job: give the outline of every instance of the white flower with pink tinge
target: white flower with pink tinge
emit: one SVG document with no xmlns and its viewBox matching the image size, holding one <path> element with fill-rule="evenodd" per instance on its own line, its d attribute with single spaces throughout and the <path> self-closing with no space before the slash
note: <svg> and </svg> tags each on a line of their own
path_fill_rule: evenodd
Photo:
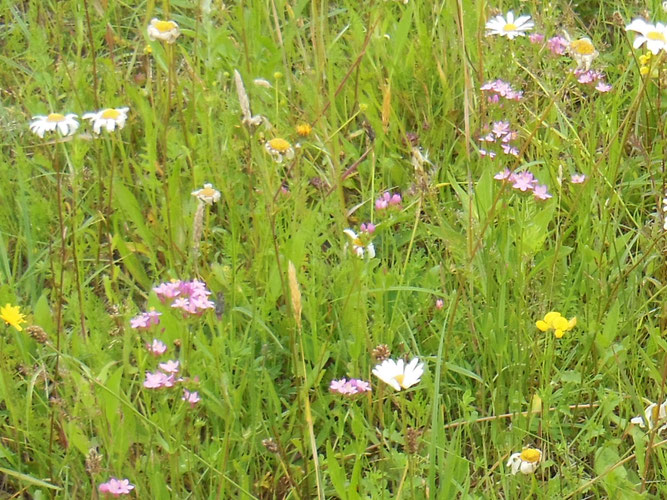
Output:
<svg viewBox="0 0 667 500">
<path fill-rule="evenodd" d="M 419 362 L 419 358 L 413 358 L 407 365 L 403 359 L 396 360 L 387 359 L 373 369 L 372 373 L 381 380 L 396 390 L 406 389 L 418 383 L 424 372 L 424 362 Z"/>
</svg>

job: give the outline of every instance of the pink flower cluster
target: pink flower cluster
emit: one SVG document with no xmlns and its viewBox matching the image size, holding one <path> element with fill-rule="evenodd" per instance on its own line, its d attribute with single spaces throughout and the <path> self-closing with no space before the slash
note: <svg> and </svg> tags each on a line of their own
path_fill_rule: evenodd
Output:
<svg viewBox="0 0 667 500">
<path fill-rule="evenodd" d="M 349 381 L 344 378 L 339 380 L 332 380 L 330 384 L 330 392 L 336 393 L 347 396 L 350 396 L 371 391 L 370 383 L 359 379 L 350 379 Z"/>
<path fill-rule="evenodd" d="M 99 485 L 98 489 L 100 493 L 110 494 L 115 497 L 126 494 L 130 494 L 130 491 L 136 487 L 131 484 L 128 479 L 119 479 L 112 477 L 106 482 Z"/>
<path fill-rule="evenodd" d="M 595 85 L 595 89 L 603 93 L 611 90 L 612 86 L 605 81 L 605 75 L 600 71 L 591 69 L 587 70 L 581 69 L 574 69 L 573 73 L 579 83 L 586 85 Z"/>
<path fill-rule="evenodd" d="M 146 343 L 146 347 L 149 352 L 150 353 L 155 356 L 158 357 L 166 352 L 167 348 L 166 344 L 161 341 L 157 339 L 153 339 L 151 344 Z"/>
<path fill-rule="evenodd" d="M 182 381 L 182 379 L 175 379 L 175 375 L 178 371 L 178 367 L 174 372 L 165 372 L 159 370 L 154 373 L 146 371 L 145 376 L 146 378 L 143 384 L 144 387 L 148 389 L 172 388 L 176 383 Z M 175 363 L 171 359 L 168 363 Z M 160 367 L 165 364 L 161 362 Z M 175 362 L 177 366 L 179 362 Z"/>
<path fill-rule="evenodd" d="M 376 228 L 375 224 L 374 224 L 370 222 L 366 223 L 362 223 L 360 226 L 360 232 L 369 234 L 370 235 L 374 233 L 376 229 Z"/>
<path fill-rule="evenodd" d="M 186 389 L 184 389 L 184 394 L 182 398 L 182 400 L 183 400 L 189 403 L 191 408 L 195 408 L 194 407 L 201 399 L 199 396 L 198 392 L 196 391 L 191 392 Z"/>
<path fill-rule="evenodd" d="M 188 281 L 172 280 L 174 281 L 162 283 L 158 286 L 153 288 L 159 299 L 164 303 L 171 303 L 171 307 L 179 309 L 183 312 L 184 316 L 195 315 L 201 315 L 207 309 L 215 309 L 215 303 L 207 298 L 212 294 L 207 288 L 205 283 L 197 280 Z"/>
<path fill-rule="evenodd" d="M 564 37 L 558 36 L 554 36 L 547 41 L 547 46 L 550 51 L 555 55 L 564 55 L 567 51 L 568 45 L 569 47 L 569 42 Z"/>
<path fill-rule="evenodd" d="M 480 142 L 489 144 L 498 142 L 500 145 L 503 152 L 510 155 L 518 156 L 520 150 L 510 143 L 518 137 L 518 132 L 511 130 L 509 121 L 495 121 L 490 126 L 486 125 L 485 130 L 486 134 L 478 138 Z M 480 148 L 480 155 L 484 156 L 488 156 L 492 158 L 496 156 L 495 152 L 484 148 Z"/>
<path fill-rule="evenodd" d="M 494 103 L 498 103 L 501 97 L 508 100 L 514 100 L 518 101 L 522 99 L 523 95 L 523 91 L 516 91 L 511 87 L 510 83 L 497 79 L 497 80 L 483 84 L 480 88 L 483 92 L 488 92 L 488 101 Z"/>
<path fill-rule="evenodd" d="M 376 200 L 375 204 L 376 210 L 380 211 L 391 207 L 400 205 L 402 201 L 402 196 L 398 193 L 394 193 L 393 195 L 390 191 L 386 191 Z"/>
<path fill-rule="evenodd" d="M 135 317 L 130 320 L 130 324 L 131 328 L 135 329 L 144 330 L 148 330 L 151 326 L 160 324 L 160 319 L 161 313 L 154 310 L 150 310 L 150 311 L 142 313 Z"/>
<path fill-rule="evenodd" d="M 548 191 L 548 187 L 545 185 L 540 185 L 538 181 L 531 172 L 527 171 L 515 173 L 506 168 L 502 171 L 497 173 L 493 178 L 497 180 L 511 183 L 513 188 L 523 192 L 531 191 L 535 198 L 541 200 L 552 198 L 552 196 Z"/>
</svg>

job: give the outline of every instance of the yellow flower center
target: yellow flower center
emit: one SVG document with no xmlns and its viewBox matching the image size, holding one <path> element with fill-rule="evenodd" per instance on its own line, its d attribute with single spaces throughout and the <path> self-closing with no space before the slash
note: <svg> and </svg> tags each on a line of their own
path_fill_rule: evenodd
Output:
<svg viewBox="0 0 667 500">
<path fill-rule="evenodd" d="M 215 191 L 213 188 L 209 187 L 205 187 L 205 188 L 200 189 L 198 195 L 201 197 L 212 197 L 215 195 Z"/>
<path fill-rule="evenodd" d="M 646 38 L 650 40 L 657 40 L 665 42 L 666 41 L 665 36 L 660 32 L 656 31 L 652 31 L 647 33 Z"/>
<path fill-rule="evenodd" d="M 531 463 L 535 463 L 539 462 L 541 458 L 541 454 L 540 450 L 535 449 L 531 448 L 527 448 L 521 452 L 520 457 L 522 461 Z"/>
<path fill-rule="evenodd" d="M 595 48 L 593 44 L 587 39 L 582 39 L 574 41 L 570 45 L 571 49 L 578 54 L 583 55 L 590 55 L 595 52 Z"/>
<path fill-rule="evenodd" d="M 507 32 L 514 31 L 518 28 L 517 27 L 515 24 L 511 23 L 507 23 L 503 28 L 503 31 Z"/>
<path fill-rule="evenodd" d="M 176 27 L 175 23 L 171 21 L 164 21 L 158 20 L 153 23 L 153 25 L 159 32 L 163 33 L 168 32 L 172 30 Z"/>
<path fill-rule="evenodd" d="M 62 114 L 56 113 L 52 113 L 47 116 L 46 121 L 51 122 L 60 122 L 65 120 L 65 116 Z"/>
<path fill-rule="evenodd" d="M 394 377 L 394 378 L 399 384 L 400 386 L 404 388 L 403 381 L 404 383 L 404 374 L 399 374 Z"/>
<path fill-rule="evenodd" d="M 286 153 L 291 147 L 290 143 L 285 140 L 281 138 L 274 138 L 269 141 L 269 146 L 275 151 L 282 153 Z"/>
<path fill-rule="evenodd" d="M 312 127 L 308 124 L 301 124 L 296 127 L 297 134 L 304 137 L 309 136 L 312 131 Z"/>
<path fill-rule="evenodd" d="M 101 115 L 102 118 L 107 119 L 111 119 L 116 120 L 120 116 L 120 112 L 115 109 L 110 108 L 105 110 L 104 110 Z"/>
</svg>

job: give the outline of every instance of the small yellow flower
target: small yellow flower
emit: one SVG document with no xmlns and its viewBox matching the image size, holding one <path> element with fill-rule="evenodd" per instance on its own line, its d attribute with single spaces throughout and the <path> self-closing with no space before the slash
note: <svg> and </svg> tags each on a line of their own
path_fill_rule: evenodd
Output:
<svg viewBox="0 0 667 500">
<path fill-rule="evenodd" d="M 568 49 L 571 56 L 577 63 L 577 68 L 583 68 L 588 71 L 593 61 L 599 54 L 592 42 L 589 38 L 582 38 L 577 40 L 570 42 Z"/>
<path fill-rule="evenodd" d="M 550 312 L 545 315 L 544 319 L 536 322 L 536 325 L 538 329 L 544 332 L 553 329 L 556 338 L 562 338 L 565 332 L 573 329 L 576 325 L 577 321 L 576 316 L 568 320 L 558 312 Z"/>
<path fill-rule="evenodd" d="M 14 327 L 18 331 L 22 331 L 21 323 L 25 323 L 25 319 L 24 315 L 20 311 L 19 306 L 13 306 L 8 303 L 3 307 L 0 307 L 0 317 L 5 323 Z"/>
<path fill-rule="evenodd" d="M 191 192 L 191 195 L 197 197 L 201 201 L 210 205 L 211 205 L 219 200 L 221 196 L 220 192 L 213 188 L 212 184 L 206 183 L 203 188 L 195 191 Z"/>
<path fill-rule="evenodd" d="M 294 157 L 294 150 L 289 142 L 281 138 L 275 138 L 266 142 L 265 145 L 266 150 L 272 155 L 277 163 L 282 163 L 283 159 L 283 156 L 289 160 Z"/>
<path fill-rule="evenodd" d="M 312 131 L 312 127 L 308 124 L 307 123 L 303 123 L 296 126 L 296 131 L 298 135 L 302 137 L 306 137 L 310 135 Z"/>
<path fill-rule="evenodd" d="M 153 18 L 150 22 L 147 31 L 149 39 L 164 41 L 169 44 L 174 43 L 176 39 L 180 34 L 179 25 L 173 21 L 168 21 L 158 20 L 157 18 Z"/>
</svg>

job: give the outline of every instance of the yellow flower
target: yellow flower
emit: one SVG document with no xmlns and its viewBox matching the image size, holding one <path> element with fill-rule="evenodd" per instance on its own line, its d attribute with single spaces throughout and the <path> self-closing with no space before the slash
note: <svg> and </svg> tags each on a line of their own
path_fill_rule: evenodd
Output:
<svg viewBox="0 0 667 500">
<path fill-rule="evenodd" d="M 523 474 L 533 474 L 537 469 L 542 458 L 542 454 L 541 450 L 534 448 L 526 448 L 521 452 L 512 454 L 509 459 L 506 465 L 511 468 L 511 473 L 515 476 L 519 471 Z"/>
<path fill-rule="evenodd" d="M 281 138 L 275 138 L 270 140 L 265 143 L 265 148 L 274 158 L 277 163 L 281 163 L 283 160 L 283 156 L 289 160 L 294 157 L 294 150 L 289 142 Z"/>
<path fill-rule="evenodd" d="M 8 303 L 4 307 L 0 307 L 0 319 L 4 320 L 7 324 L 12 326 L 18 330 L 18 331 L 22 331 L 21 323 L 25 323 L 24 315 L 20 311 L 19 306 L 13 306 Z"/>
<path fill-rule="evenodd" d="M 157 40 L 164 41 L 169 44 L 174 43 L 176 39 L 180 34 L 179 26 L 175 21 L 166 21 L 153 18 L 150 22 L 147 30 L 148 36 L 150 40 Z"/>
<path fill-rule="evenodd" d="M 571 56 L 577 63 L 577 68 L 584 68 L 585 70 L 589 70 L 592 62 L 599 54 L 592 42 L 589 38 L 582 38 L 577 40 L 570 42 L 568 49 Z"/>
<path fill-rule="evenodd" d="M 569 320 L 564 317 L 558 312 L 553 312 L 553 311 L 546 314 L 543 320 L 536 321 L 536 325 L 538 329 L 544 332 L 554 329 L 555 338 L 562 338 L 565 332 L 571 330 L 575 327 L 577 322 L 576 317 L 574 317 Z"/>
<path fill-rule="evenodd" d="M 305 123 L 304 124 L 300 124 L 296 126 L 296 131 L 298 135 L 302 137 L 306 137 L 310 135 L 312 131 L 312 127 L 309 124 Z"/>
</svg>

